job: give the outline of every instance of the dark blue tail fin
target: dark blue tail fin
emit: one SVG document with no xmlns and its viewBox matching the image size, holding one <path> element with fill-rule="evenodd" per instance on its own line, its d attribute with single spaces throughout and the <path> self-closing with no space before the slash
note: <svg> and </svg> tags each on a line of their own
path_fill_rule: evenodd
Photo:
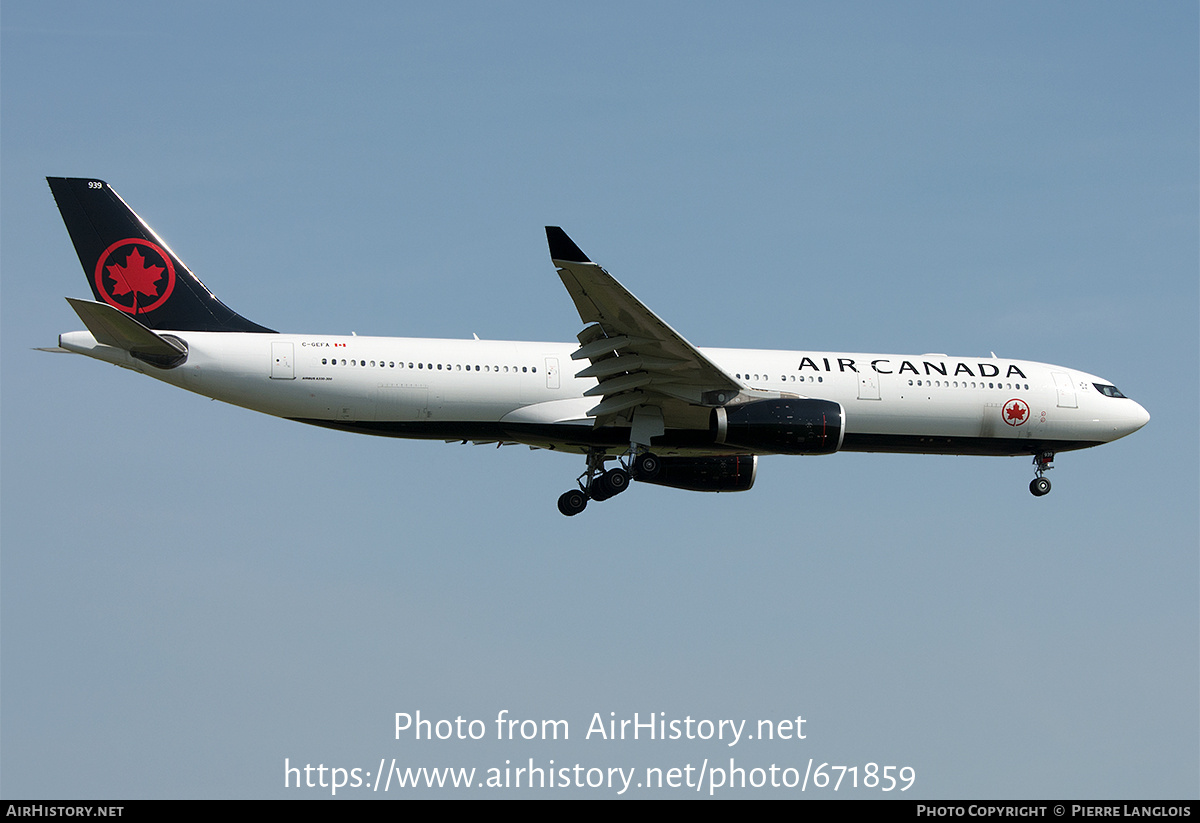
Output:
<svg viewBox="0 0 1200 823">
<path fill-rule="evenodd" d="M 227 307 L 208 290 L 144 221 L 103 181 L 94 179 L 48 177 L 48 181 L 95 298 L 135 317 L 148 328 L 162 330 L 250 332 L 273 333 L 270 329 L 249 321 Z"/>
</svg>

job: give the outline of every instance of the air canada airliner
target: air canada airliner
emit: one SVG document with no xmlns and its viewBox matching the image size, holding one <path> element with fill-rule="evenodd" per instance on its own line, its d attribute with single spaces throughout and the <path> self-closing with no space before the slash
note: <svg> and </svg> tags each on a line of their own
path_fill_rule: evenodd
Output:
<svg viewBox="0 0 1200 823">
<path fill-rule="evenodd" d="M 696 348 L 594 262 L 559 227 L 546 227 L 549 253 L 584 325 L 576 343 L 512 342 L 280 333 L 246 319 L 223 304 L 106 182 L 94 178 L 47 179 L 95 299 L 66 298 L 87 330 L 63 333 L 56 348 L 127 368 L 201 395 L 290 420 L 363 434 L 469 443 L 517 444 L 586 456 L 584 471 L 558 501 L 559 511 L 570 516 L 627 490 L 631 480 L 697 491 L 743 491 L 753 487 L 759 454 L 822 455 L 840 451 L 1032 456 L 1035 474 L 1029 490 L 1039 498 L 1051 490 L 1047 474 L 1056 453 L 1092 447 L 1126 436 L 1148 423 L 1149 413 L 1105 379 L 1067 367 L 996 357 Z"/>
</svg>

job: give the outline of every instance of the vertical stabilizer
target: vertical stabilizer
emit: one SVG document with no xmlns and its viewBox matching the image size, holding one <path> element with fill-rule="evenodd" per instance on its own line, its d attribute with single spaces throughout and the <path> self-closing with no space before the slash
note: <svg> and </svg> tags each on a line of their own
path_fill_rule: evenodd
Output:
<svg viewBox="0 0 1200 823">
<path fill-rule="evenodd" d="M 246 319 L 224 305 L 179 259 L 155 232 L 103 181 L 91 178 L 68 178 L 48 177 L 48 182 L 74 245 L 95 299 L 134 317 L 147 328 L 159 330 L 250 332 L 273 333 L 269 329 Z"/>
</svg>

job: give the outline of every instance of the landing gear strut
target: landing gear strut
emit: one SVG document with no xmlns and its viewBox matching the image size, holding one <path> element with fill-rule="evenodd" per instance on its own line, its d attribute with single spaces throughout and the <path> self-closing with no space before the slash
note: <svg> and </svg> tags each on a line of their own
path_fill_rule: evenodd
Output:
<svg viewBox="0 0 1200 823">
<path fill-rule="evenodd" d="M 566 516 L 574 516 L 584 510 L 589 499 L 597 501 L 606 500 L 624 491 L 628 486 L 631 478 L 629 473 L 622 465 L 605 472 L 604 463 L 607 455 L 603 449 L 591 449 L 587 454 L 587 467 L 577 480 L 579 488 L 565 492 L 558 500 L 559 511 Z"/>
<path fill-rule="evenodd" d="M 625 455 L 623 463 L 619 457 L 617 467 L 605 471 L 604 463 L 608 456 L 603 449 L 590 449 L 587 455 L 587 467 L 577 480 L 579 488 L 567 491 L 558 498 L 558 511 L 567 516 L 573 516 L 583 511 L 586 507 L 588 500 L 604 501 L 626 490 L 633 478 L 650 479 L 656 476 L 661 469 L 661 462 L 658 457 L 648 452 L 634 454 L 633 450 Z"/>
<path fill-rule="evenodd" d="M 1049 493 L 1051 489 L 1051 482 L 1042 475 L 1054 467 L 1050 465 L 1054 457 L 1054 452 L 1043 452 L 1035 455 L 1033 462 L 1037 476 L 1029 484 L 1030 492 L 1035 496 L 1040 497 Z"/>
</svg>

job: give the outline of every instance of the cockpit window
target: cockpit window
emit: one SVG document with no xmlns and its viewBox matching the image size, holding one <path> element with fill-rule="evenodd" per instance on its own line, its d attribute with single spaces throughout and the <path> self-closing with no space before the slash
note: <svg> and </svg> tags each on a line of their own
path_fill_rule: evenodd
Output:
<svg viewBox="0 0 1200 823">
<path fill-rule="evenodd" d="M 1123 394 L 1114 386 L 1106 384 L 1095 383 L 1094 386 L 1102 395 L 1115 398 L 1124 398 L 1127 397 Z"/>
</svg>

